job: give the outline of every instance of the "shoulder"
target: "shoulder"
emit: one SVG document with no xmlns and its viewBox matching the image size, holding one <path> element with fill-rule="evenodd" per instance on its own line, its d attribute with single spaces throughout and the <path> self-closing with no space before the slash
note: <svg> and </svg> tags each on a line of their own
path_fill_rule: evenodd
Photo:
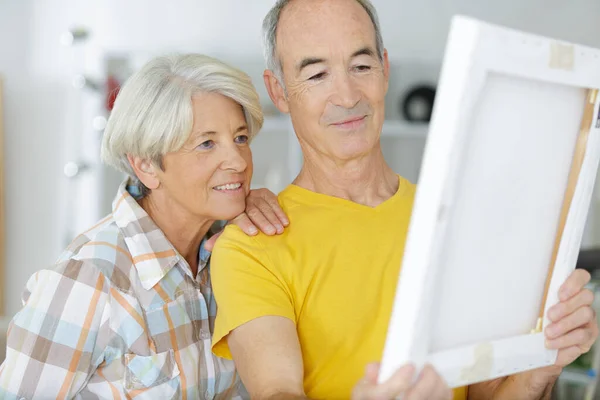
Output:
<svg viewBox="0 0 600 400">
<path fill-rule="evenodd" d="M 229 251 L 240 251 L 252 253 L 262 252 L 267 248 L 264 240 L 267 236 L 261 233 L 254 236 L 247 235 L 242 229 L 235 225 L 227 225 L 215 244 L 212 258 Z"/>
<path fill-rule="evenodd" d="M 289 226 L 282 234 L 270 236 L 260 233 L 254 236 L 248 236 L 238 227 L 234 225 L 228 225 L 218 239 L 214 247 L 211 257 L 211 275 L 213 279 L 213 285 L 226 278 L 246 276 L 250 274 L 258 275 L 265 273 L 270 276 L 280 276 L 288 274 L 289 263 L 287 261 L 289 252 Z"/>
<path fill-rule="evenodd" d="M 61 274 L 66 274 L 73 279 L 83 279 L 85 275 L 101 275 L 114 287 L 127 292 L 130 287 L 129 278 L 134 267 L 133 258 L 127 246 L 123 234 L 110 214 L 86 231 L 80 234 L 68 245 L 53 266 L 45 270 Z"/>
<path fill-rule="evenodd" d="M 277 195 L 278 201 L 281 206 L 286 212 L 291 211 L 301 211 L 303 207 L 307 202 L 302 195 L 302 189 L 292 183 L 283 190 Z"/>
<path fill-rule="evenodd" d="M 398 189 L 391 202 L 393 204 L 396 206 L 391 210 L 396 214 L 408 214 L 412 213 L 412 209 L 414 204 L 415 199 L 417 190 L 417 186 L 416 184 L 401 176 L 399 176 L 399 185 Z"/>
<path fill-rule="evenodd" d="M 108 244 L 111 246 L 116 246 L 122 236 L 112 216 L 108 215 L 87 230 L 81 233 L 75 237 L 58 258 L 57 262 L 61 262 L 73 258 L 89 257 L 93 254 L 89 251 L 96 245 Z"/>
<path fill-rule="evenodd" d="M 105 301 L 110 296 L 111 278 L 93 263 L 87 261 L 70 258 L 38 271 L 30 276 L 22 293 L 22 303 L 30 308 L 44 310 L 55 310 L 58 316 L 63 313 L 54 307 L 61 309 L 70 305 L 83 307 Z"/>
<path fill-rule="evenodd" d="M 417 186 L 418 185 L 405 178 L 399 175 L 398 174 L 399 180 L 399 191 L 402 195 L 410 198 L 414 198 L 416 192 Z"/>
</svg>

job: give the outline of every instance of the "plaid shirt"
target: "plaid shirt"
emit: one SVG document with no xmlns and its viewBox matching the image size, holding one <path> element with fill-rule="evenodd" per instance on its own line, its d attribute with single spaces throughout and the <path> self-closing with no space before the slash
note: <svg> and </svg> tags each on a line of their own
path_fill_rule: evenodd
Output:
<svg viewBox="0 0 600 400">
<path fill-rule="evenodd" d="M 120 187 L 114 202 L 112 214 L 73 241 L 52 268 L 41 270 L 31 277 L 24 293 L 24 307 L 14 318 L 9 327 L 6 361 L 0 367 L 0 398 L 75 399 L 131 399 L 223 399 L 248 397 L 234 368 L 233 362 L 216 357 L 210 352 L 216 307 L 210 283 L 209 254 L 201 247 L 198 274 L 194 278 L 187 263 L 128 191 L 125 181 Z"/>
</svg>

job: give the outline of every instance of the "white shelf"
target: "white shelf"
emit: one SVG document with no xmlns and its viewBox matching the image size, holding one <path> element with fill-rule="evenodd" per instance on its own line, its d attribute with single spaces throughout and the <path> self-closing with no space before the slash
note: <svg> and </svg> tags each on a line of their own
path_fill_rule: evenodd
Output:
<svg viewBox="0 0 600 400">
<path fill-rule="evenodd" d="M 593 383 L 596 378 L 593 374 L 591 376 L 590 373 L 592 371 L 581 370 L 573 368 L 568 368 L 568 367 L 564 369 L 559 377 L 559 379 L 567 382 L 580 384 L 585 385 L 589 385 L 587 384 Z"/>
<path fill-rule="evenodd" d="M 401 121 L 385 120 L 382 131 L 382 137 L 413 138 L 426 138 L 430 124 L 422 123 L 410 123 Z M 275 131 L 284 132 L 289 131 L 293 128 L 291 122 L 287 116 L 270 116 L 265 118 L 262 130 L 269 131 Z"/>
<path fill-rule="evenodd" d="M 419 138 L 426 139 L 429 128 L 429 124 L 425 123 L 410 123 L 402 121 L 385 120 L 382 131 L 382 137 L 412 138 Z"/>
<path fill-rule="evenodd" d="M 303 162 L 301 149 L 296 139 L 291 120 L 285 114 L 280 116 L 267 116 L 264 121 L 262 131 L 266 134 L 283 134 L 288 136 L 287 154 L 288 176 L 289 180 L 293 180 L 299 172 Z M 384 123 L 381 136 L 387 138 L 417 140 L 425 140 L 427 136 L 429 125 L 425 123 L 410 123 L 403 121 L 386 120 Z"/>
<path fill-rule="evenodd" d="M 265 116 L 263 126 L 261 130 L 268 131 L 272 131 L 285 132 L 292 129 L 292 125 L 289 117 L 285 116 Z"/>
</svg>

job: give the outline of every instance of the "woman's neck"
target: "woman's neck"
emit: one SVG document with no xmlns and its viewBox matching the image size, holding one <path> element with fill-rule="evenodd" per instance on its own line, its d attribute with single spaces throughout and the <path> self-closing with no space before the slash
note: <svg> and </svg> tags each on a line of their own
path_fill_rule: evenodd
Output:
<svg viewBox="0 0 600 400">
<path fill-rule="evenodd" d="M 204 218 L 200 218 L 191 214 L 179 206 L 168 200 L 158 193 L 152 192 L 140 200 L 140 204 L 154 222 L 163 232 L 169 241 L 188 263 L 194 277 L 196 277 L 198 270 L 198 257 L 200 244 L 215 220 Z"/>
</svg>

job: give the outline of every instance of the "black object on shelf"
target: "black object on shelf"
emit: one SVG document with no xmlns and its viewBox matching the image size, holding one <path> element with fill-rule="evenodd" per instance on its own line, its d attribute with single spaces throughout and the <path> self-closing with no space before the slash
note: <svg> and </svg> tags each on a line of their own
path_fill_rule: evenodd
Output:
<svg viewBox="0 0 600 400">
<path fill-rule="evenodd" d="M 590 249 L 581 250 L 579 253 L 578 259 L 576 264 L 576 268 L 587 270 L 591 274 L 600 273 L 600 248 L 594 248 Z"/>
<path fill-rule="evenodd" d="M 435 98 L 436 90 L 434 87 L 427 85 L 420 85 L 414 87 L 406 93 L 402 101 L 402 114 L 407 121 L 414 122 L 429 122 L 432 115 Z"/>
</svg>

